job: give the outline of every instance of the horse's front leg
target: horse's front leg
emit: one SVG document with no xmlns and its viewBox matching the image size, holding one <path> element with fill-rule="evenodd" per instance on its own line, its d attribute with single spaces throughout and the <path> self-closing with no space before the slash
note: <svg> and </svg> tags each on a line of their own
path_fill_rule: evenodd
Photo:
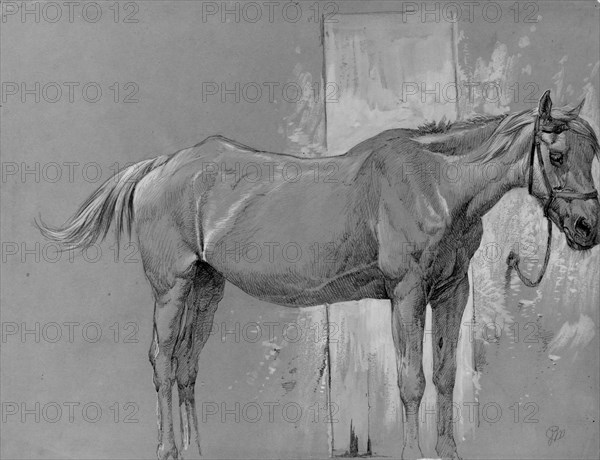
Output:
<svg viewBox="0 0 600 460">
<path fill-rule="evenodd" d="M 396 351 L 398 375 L 398 383 L 405 413 L 404 432 L 404 443 L 402 455 L 403 460 L 422 458 L 421 450 L 419 445 L 418 416 L 420 404 L 425 388 L 425 380 L 422 363 L 423 351 L 423 338 L 425 319 L 425 299 L 420 280 L 416 276 L 409 274 L 399 283 L 388 283 L 388 293 L 390 297 L 392 306 L 392 333 Z"/>
<path fill-rule="evenodd" d="M 445 289 L 443 293 L 437 293 L 431 302 L 432 310 L 433 342 L 433 381 L 437 390 L 437 418 L 438 439 L 435 450 L 442 459 L 459 459 L 454 438 L 453 401 L 453 392 L 455 384 L 456 370 L 456 353 L 463 312 L 468 300 L 469 292 L 469 282 L 466 273 L 464 278 L 452 286 Z"/>
</svg>

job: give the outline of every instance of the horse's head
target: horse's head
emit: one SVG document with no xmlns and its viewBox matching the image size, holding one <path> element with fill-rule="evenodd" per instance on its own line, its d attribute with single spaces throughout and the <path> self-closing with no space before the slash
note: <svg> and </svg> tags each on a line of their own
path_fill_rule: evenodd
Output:
<svg viewBox="0 0 600 460">
<path fill-rule="evenodd" d="M 575 108 L 552 109 L 550 91 L 546 91 L 539 102 L 537 138 L 540 144 L 535 156 L 541 155 L 543 162 L 535 161 L 537 165 L 535 171 L 538 180 L 534 181 L 532 193 L 540 200 L 545 207 L 548 217 L 565 233 L 568 244 L 572 249 L 581 250 L 588 249 L 600 243 L 600 206 L 592 175 L 592 159 L 600 154 L 598 140 L 591 126 L 579 116 L 583 101 Z"/>
</svg>

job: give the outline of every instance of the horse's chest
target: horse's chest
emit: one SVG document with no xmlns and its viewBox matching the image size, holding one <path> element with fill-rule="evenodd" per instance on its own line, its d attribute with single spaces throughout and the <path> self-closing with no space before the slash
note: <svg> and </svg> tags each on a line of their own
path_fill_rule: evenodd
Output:
<svg viewBox="0 0 600 460">
<path fill-rule="evenodd" d="M 430 248 L 430 260 L 425 262 L 429 264 L 428 277 L 435 284 L 439 283 L 454 277 L 460 277 L 465 274 L 471 259 L 479 246 L 482 235 L 482 228 L 480 224 L 475 224 L 468 229 L 448 231 L 438 243 Z"/>
</svg>

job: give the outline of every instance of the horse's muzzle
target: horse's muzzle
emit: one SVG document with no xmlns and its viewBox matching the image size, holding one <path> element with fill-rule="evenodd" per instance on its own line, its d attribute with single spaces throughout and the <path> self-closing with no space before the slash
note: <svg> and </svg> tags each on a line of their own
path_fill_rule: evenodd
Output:
<svg viewBox="0 0 600 460">
<path fill-rule="evenodd" d="M 575 216 L 575 217 L 568 219 L 565 223 L 563 230 L 566 236 L 568 245 L 573 249 L 578 250 L 584 250 L 592 248 L 600 243 L 600 236 L 598 232 L 598 227 L 597 222 L 583 216 Z"/>
</svg>

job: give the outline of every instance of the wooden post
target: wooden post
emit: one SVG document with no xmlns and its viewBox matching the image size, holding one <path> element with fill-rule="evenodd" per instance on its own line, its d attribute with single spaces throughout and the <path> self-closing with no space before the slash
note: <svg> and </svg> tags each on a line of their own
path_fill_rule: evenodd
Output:
<svg viewBox="0 0 600 460">
<path fill-rule="evenodd" d="M 455 34 L 451 23 L 423 23 L 396 13 L 340 15 L 336 16 L 337 22 L 325 24 L 323 33 L 325 54 L 324 77 L 326 84 L 335 85 L 339 96 L 336 102 L 326 102 L 327 146 L 329 155 L 341 154 L 361 141 L 388 129 L 402 127 L 413 128 L 426 121 L 458 118 L 458 105 L 432 93 L 438 91 L 446 84 L 457 83 Z M 331 374 L 331 399 L 339 408 L 337 422 L 333 424 L 332 451 L 334 455 L 371 453 L 375 455 L 398 456 L 402 445 L 402 409 L 397 382 L 396 357 L 391 334 L 391 311 L 389 301 L 366 300 L 330 305 L 329 320 L 338 339 L 330 342 Z M 423 454 L 433 456 L 436 438 L 435 391 L 431 381 L 432 354 L 431 345 L 431 310 L 427 306 L 424 362 L 427 386 L 421 409 L 421 430 Z M 467 325 L 463 329 L 459 343 L 459 366 L 455 396 L 459 404 L 466 399 L 473 400 L 472 376 L 472 356 Z M 473 313 L 471 300 L 463 317 L 470 321 Z M 458 433 L 464 433 L 465 429 L 459 422 Z"/>
</svg>

